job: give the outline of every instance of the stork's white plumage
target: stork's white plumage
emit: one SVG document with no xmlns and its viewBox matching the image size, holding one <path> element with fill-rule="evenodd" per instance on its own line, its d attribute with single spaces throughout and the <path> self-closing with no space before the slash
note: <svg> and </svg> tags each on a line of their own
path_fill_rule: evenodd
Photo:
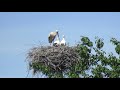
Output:
<svg viewBox="0 0 120 90">
<path fill-rule="evenodd" d="M 58 36 L 57 35 L 56 40 L 53 45 L 54 46 L 59 46 L 60 44 L 60 40 Z"/>
<path fill-rule="evenodd" d="M 61 45 L 66 45 L 65 36 L 63 34 L 63 38 L 61 42 L 60 41 Z"/>
<path fill-rule="evenodd" d="M 50 32 L 49 37 L 48 35 L 48 40 L 50 44 L 51 46 L 51 44 L 54 40 L 57 34 L 58 36 L 59 34 L 57 29 L 56 32 Z"/>
</svg>

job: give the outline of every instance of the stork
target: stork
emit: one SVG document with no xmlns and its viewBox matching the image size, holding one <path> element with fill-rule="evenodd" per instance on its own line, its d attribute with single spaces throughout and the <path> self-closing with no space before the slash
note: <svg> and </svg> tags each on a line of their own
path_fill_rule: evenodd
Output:
<svg viewBox="0 0 120 90">
<path fill-rule="evenodd" d="M 51 46 L 51 44 L 54 40 L 57 34 L 59 38 L 59 34 L 57 29 L 56 32 L 50 32 L 49 37 L 48 35 L 48 40 L 50 44 Z"/>
<path fill-rule="evenodd" d="M 60 39 L 58 35 L 56 38 L 56 40 L 53 44 L 53 46 L 59 46 L 60 44 Z"/>
<path fill-rule="evenodd" d="M 61 46 L 65 46 L 66 45 L 65 36 L 64 34 L 63 37 L 63 38 L 61 42 L 60 41 Z"/>
</svg>

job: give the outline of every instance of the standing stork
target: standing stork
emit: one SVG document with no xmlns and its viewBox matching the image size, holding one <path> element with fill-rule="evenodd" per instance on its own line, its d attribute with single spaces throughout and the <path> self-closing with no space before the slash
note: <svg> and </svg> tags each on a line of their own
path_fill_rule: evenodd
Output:
<svg viewBox="0 0 120 90">
<path fill-rule="evenodd" d="M 57 34 L 59 38 L 59 34 L 57 29 L 56 32 L 50 32 L 49 37 L 48 35 L 48 40 L 50 44 L 51 46 L 51 44 L 54 40 Z"/>
<path fill-rule="evenodd" d="M 60 39 L 58 35 L 56 38 L 56 40 L 53 44 L 53 46 L 60 46 Z"/>
<path fill-rule="evenodd" d="M 60 41 L 61 45 L 61 46 L 65 46 L 66 45 L 65 36 L 64 34 L 63 37 L 63 38 L 61 42 Z"/>
</svg>

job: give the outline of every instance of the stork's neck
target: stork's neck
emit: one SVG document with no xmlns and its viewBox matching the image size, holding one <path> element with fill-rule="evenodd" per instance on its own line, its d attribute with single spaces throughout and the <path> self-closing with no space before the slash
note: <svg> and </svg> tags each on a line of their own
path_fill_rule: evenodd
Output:
<svg viewBox="0 0 120 90">
<path fill-rule="evenodd" d="M 65 40 L 65 36 L 63 36 L 63 40 Z"/>
<path fill-rule="evenodd" d="M 59 40 L 60 41 L 59 37 L 57 35 L 56 40 Z"/>
<path fill-rule="evenodd" d="M 60 42 L 59 34 L 57 34 L 57 40 L 59 40 Z"/>
</svg>

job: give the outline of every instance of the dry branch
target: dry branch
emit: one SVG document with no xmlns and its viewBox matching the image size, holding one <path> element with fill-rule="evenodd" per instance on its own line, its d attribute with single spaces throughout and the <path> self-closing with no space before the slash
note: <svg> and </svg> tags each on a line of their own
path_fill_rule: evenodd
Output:
<svg viewBox="0 0 120 90">
<path fill-rule="evenodd" d="M 79 61 L 79 57 L 77 56 L 80 56 L 76 53 L 75 48 L 77 47 L 62 46 L 57 47 L 51 46 L 53 47 L 49 46 L 38 46 L 40 47 L 35 47 L 31 49 L 30 50 L 28 53 L 27 59 L 30 64 L 29 66 L 31 66 L 29 67 L 37 71 L 40 71 L 39 69 L 37 70 L 33 67 L 33 64 L 36 63 L 40 65 L 44 65 L 45 67 L 49 68 L 51 72 L 63 72 L 68 69 L 73 65 Z"/>
</svg>

